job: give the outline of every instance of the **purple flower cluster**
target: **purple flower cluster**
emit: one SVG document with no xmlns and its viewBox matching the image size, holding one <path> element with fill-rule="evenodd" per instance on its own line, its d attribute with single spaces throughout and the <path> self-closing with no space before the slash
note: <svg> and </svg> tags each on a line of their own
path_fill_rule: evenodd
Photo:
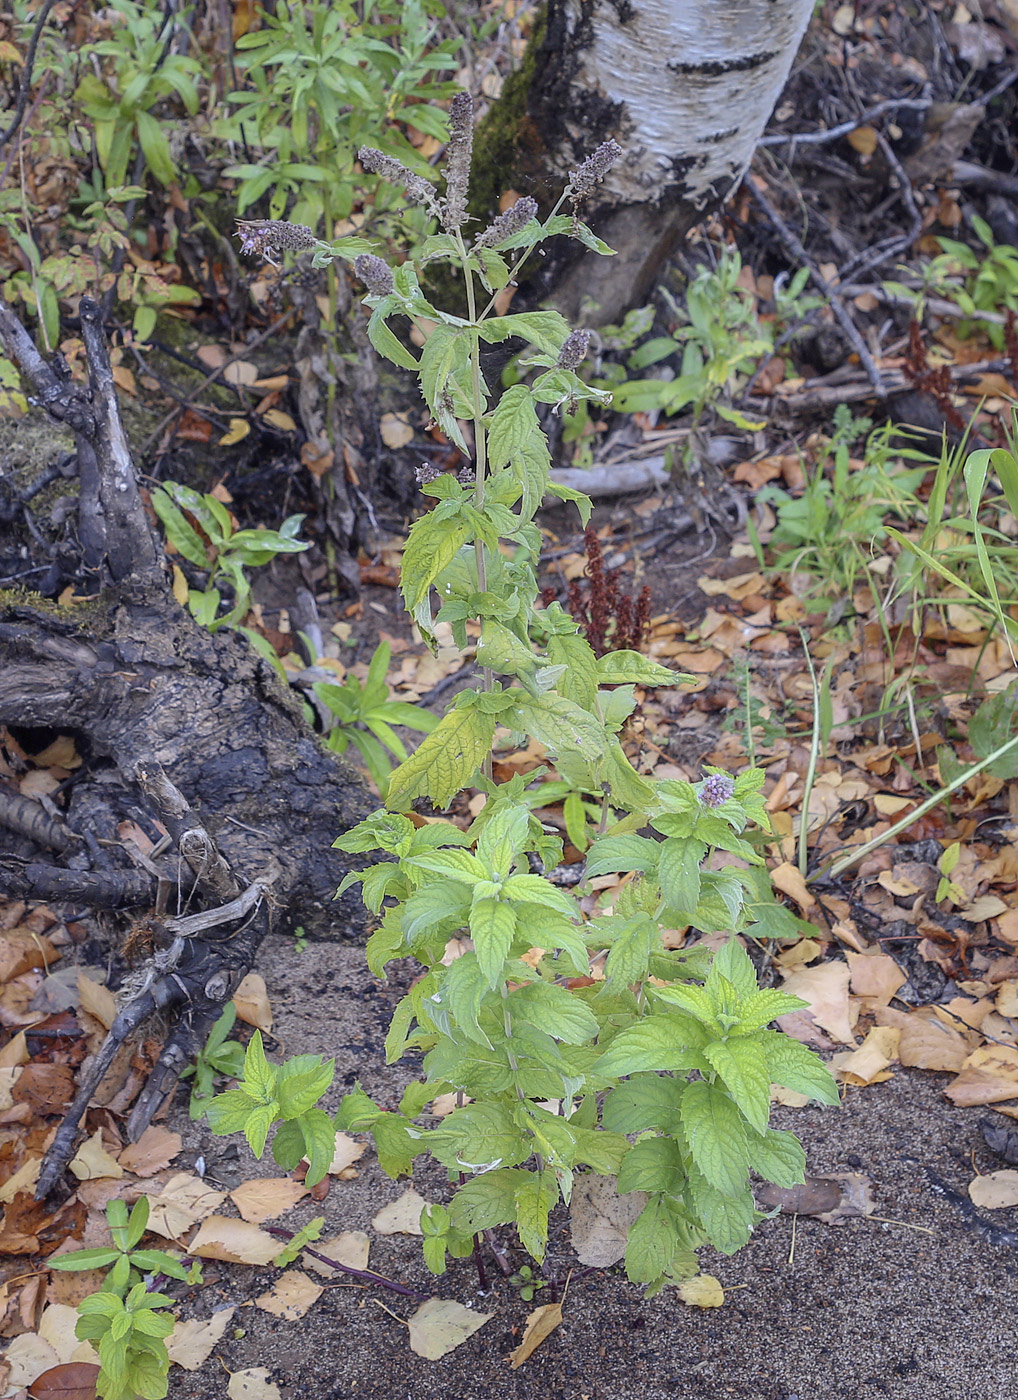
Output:
<svg viewBox="0 0 1018 1400">
<path fill-rule="evenodd" d="M 364 146 L 358 150 L 358 159 L 365 170 L 378 175 L 390 183 L 404 188 L 408 196 L 413 202 L 426 205 L 433 213 L 437 212 L 438 206 L 434 188 L 428 180 L 412 172 L 398 160 L 376 149 Z"/>
<path fill-rule="evenodd" d="M 586 357 L 592 333 L 584 328 L 572 332 L 563 343 L 557 362 L 556 367 L 571 371 L 575 371 Z"/>
<path fill-rule="evenodd" d="M 459 92 L 452 100 L 449 113 L 450 123 L 450 138 L 446 149 L 445 164 L 446 193 L 443 201 L 441 218 L 444 227 L 449 233 L 458 230 L 466 220 L 473 138 L 473 100 L 468 92 Z"/>
<path fill-rule="evenodd" d="M 373 296 L 385 297 L 394 291 L 394 279 L 391 269 L 383 259 L 372 254 L 359 254 L 354 261 L 354 267 L 356 274 L 366 285 Z"/>
<path fill-rule="evenodd" d="M 237 221 L 237 235 L 241 241 L 240 250 L 242 254 L 257 254 L 275 265 L 274 260 L 279 251 L 286 250 L 296 252 L 309 250 L 322 245 L 310 227 L 281 220 L 263 220 L 259 221 Z"/>
<path fill-rule="evenodd" d="M 474 243 L 474 248 L 494 247 L 518 233 L 537 215 L 538 209 L 536 200 L 529 196 L 523 196 L 507 209 L 496 217 L 491 224 L 478 235 Z"/>
<path fill-rule="evenodd" d="M 712 809 L 719 808 L 733 796 L 735 788 L 734 780 L 726 774 L 712 774 L 704 781 L 700 794 L 700 801 L 702 805 Z"/>
<path fill-rule="evenodd" d="M 592 154 L 576 169 L 569 172 L 569 193 L 574 205 L 586 196 L 604 177 L 623 153 L 622 147 L 611 139 L 598 146 Z"/>
</svg>

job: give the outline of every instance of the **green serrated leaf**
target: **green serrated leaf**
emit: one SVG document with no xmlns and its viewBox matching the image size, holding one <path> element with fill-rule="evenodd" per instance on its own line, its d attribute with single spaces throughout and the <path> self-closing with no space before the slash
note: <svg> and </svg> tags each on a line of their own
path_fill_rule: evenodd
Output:
<svg viewBox="0 0 1018 1400">
<path fill-rule="evenodd" d="M 751 1038 L 732 1037 L 725 1041 L 708 1045 L 702 1053 L 719 1076 L 740 1111 L 753 1128 L 761 1134 L 766 1131 L 769 1115 L 770 1093 L 770 1080 L 763 1051 Z"/>
<path fill-rule="evenodd" d="M 539 424 L 530 394 L 525 385 L 516 385 L 506 391 L 492 413 L 488 447 L 492 469 L 509 468 L 523 493 L 523 513 L 529 519 L 535 514 L 547 489 L 551 462 L 546 438 Z M 490 321 L 484 324 L 489 330 L 492 325 Z"/>
<path fill-rule="evenodd" d="M 660 1070 L 681 1072 L 707 1065 L 699 1051 L 707 1039 L 703 1029 L 696 1021 L 679 1013 L 653 1015 L 618 1034 L 597 1064 L 597 1073 L 610 1079 L 643 1071 Z"/>
<path fill-rule="evenodd" d="M 494 736 L 495 716 L 484 714 L 479 708 L 450 710 L 409 758 L 391 774 L 386 796 L 388 806 L 398 809 L 406 809 L 415 797 L 428 796 L 437 807 L 444 807 L 459 790 L 468 784 L 490 750 Z"/>
<path fill-rule="evenodd" d="M 805 1153 L 800 1142 L 791 1132 L 769 1128 L 762 1137 L 749 1136 L 748 1141 L 751 1169 L 762 1178 L 783 1187 L 791 1187 L 804 1181 L 806 1160 Z"/>
<path fill-rule="evenodd" d="M 491 988 L 498 985 L 503 975 L 503 967 L 516 933 L 517 917 L 512 906 L 495 898 L 482 898 L 475 901 L 470 911 L 469 924 L 471 936 L 474 942 L 479 967 Z"/>
<path fill-rule="evenodd" d="M 681 1106 L 682 1122 L 694 1161 L 708 1183 L 726 1196 L 737 1197 L 746 1191 L 749 1163 L 746 1129 L 738 1108 L 729 1095 L 716 1086 L 697 1080 L 688 1085 L 683 1094 Z"/>
</svg>

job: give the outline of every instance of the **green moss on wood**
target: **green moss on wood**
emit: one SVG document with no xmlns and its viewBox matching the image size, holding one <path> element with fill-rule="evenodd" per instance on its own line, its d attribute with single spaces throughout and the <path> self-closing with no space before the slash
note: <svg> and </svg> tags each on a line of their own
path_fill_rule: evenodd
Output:
<svg viewBox="0 0 1018 1400">
<path fill-rule="evenodd" d="M 544 41 L 546 32 L 546 15 L 543 8 L 534 25 L 520 68 L 506 79 L 500 96 L 481 123 L 475 135 L 471 179 L 470 213 L 485 226 L 498 211 L 500 197 L 507 189 L 515 189 L 521 194 L 531 194 L 540 200 L 540 192 L 531 187 L 535 175 L 542 169 L 544 150 L 542 137 L 529 114 L 529 95 L 536 69 L 537 55 Z"/>
</svg>

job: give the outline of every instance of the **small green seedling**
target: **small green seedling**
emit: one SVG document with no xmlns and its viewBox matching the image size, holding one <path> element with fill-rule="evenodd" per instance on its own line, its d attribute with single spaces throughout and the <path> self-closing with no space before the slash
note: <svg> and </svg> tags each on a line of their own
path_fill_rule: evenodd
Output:
<svg viewBox="0 0 1018 1400">
<path fill-rule="evenodd" d="M 511 1275 L 508 1281 L 511 1286 L 518 1289 L 521 1299 L 527 1302 L 531 1301 L 537 1292 L 547 1286 L 546 1281 L 538 1278 L 534 1270 L 528 1265 L 523 1265 L 518 1272 Z"/>
<path fill-rule="evenodd" d="M 217 1074 L 237 1079 L 243 1075 L 245 1051 L 241 1042 L 227 1039 L 236 1021 L 236 1008 L 232 1000 L 212 1028 L 207 1042 L 194 1064 L 182 1073 L 180 1078 L 185 1079 L 193 1075 L 195 1080 L 192 1090 L 189 1107 L 190 1118 L 194 1121 L 202 1118 L 214 1093 L 215 1078 Z"/>
<path fill-rule="evenodd" d="M 251 591 L 245 569 L 263 565 L 279 554 L 300 552 L 309 548 L 308 542 L 297 540 L 296 535 L 305 517 L 299 514 L 287 517 L 279 531 L 250 529 L 238 530 L 227 508 L 213 495 L 199 493 L 179 483 L 167 482 L 152 493 L 152 506 L 165 528 L 167 539 L 184 559 L 208 573 L 208 586 L 204 591 L 188 587 L 187 606 L 196 620 L 213 632 L 224 626 L 239 624 L 250 608 Z M 221 594 L 216 579 L 225 579 L 233 588 L 234 606 L 220 617 Z"/>
<path fill-rule="evenodd" d="M 76 1271 L 109 1268 L 102 1291 L 123 1298 L 142 1275 L 165 1275 L 191 1284 L 201 1282 L 201 1265 L 197 1262 L 186 1268 L 178 1257 L 161 1250 L 136 1248 L 148 1227 L 150 1211 L 149 1198 L 142 1196 L 128 1215 L 127 1203 L 120 1199 L 110 1201 L 105 1212 L 113 1240 L 113 1246 L 88 1248 L 51 1259 L 48 1267 L 61 1271 Z"/>
<path fill-rule="evenodd" d="M 383 797 L 394 761 L 405 762 L 408 756 L 404 745 L 392 726 L 399 725 L 428 734 L 438 724 L 438 717 L 417 705 L 393 699 L 386 680 L 391 654 L 389 643 L 381 643 L 374 653 L 364 683 L 349 673 L 341 684 L 318 681 L 313 687 L 314 693 L 336 719 L 328 733 L 326 743 L 333 752 L 344 753 L 351 743 L 358 751 Z"/>
</svg>

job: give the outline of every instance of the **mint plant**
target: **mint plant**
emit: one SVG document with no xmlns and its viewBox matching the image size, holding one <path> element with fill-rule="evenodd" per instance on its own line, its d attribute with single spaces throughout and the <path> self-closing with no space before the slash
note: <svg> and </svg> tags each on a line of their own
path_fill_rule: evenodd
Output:
<svg viewBox="0 0 1018 1400">
<path fill-rule="evenodd" d="M 108 1203 L 105 1213 L 114 1244 L 75 1251 L 50 1260 L 49 1267 L 61 1271 L 77 1271 L 110 1268 L 101 1291 L 112 1292 L 122 1299 L 139 1280 L 141 1275 L 165 1275 L 190 1283 L 200 1282 L 201 1266 L 198 1262 L 185 1269 L 179 1258 L 161 1250 L 137 1248 L 147 1228 L 150 1214 L 150 1200 L 143 1195 L 136 1203 L 129 1215 L 125 1201 L 116 1198 Z"/>
<path fill-rule="evenodd" d="M 124 1200 L 112 1199 L 105 1210 L 114 1245 L 82 1249 L 50 1260 L 49 1267 L 62 1272 L 109 1268 L 101 1289 L 80 1302 L 75 1336 L 96 1343 L 100 1366 L 95 1392 L 104 1400 L 161 1400 L 168 1392 L 169 1357 L 164 1339 L 173 1331 L 174 1318 L 156 1310 L 173 1305 L 173 1298 L 148 1290 L 142 1275 L 153 1277 L 165 1276 L 195 1285 L 203 1280 L 200 1261 L 186 1267 L 179 1257 L 159 1249 L 138 1249 L 149 1222 L 150 1199 L 141 1196 L 129 1214 Z"/>
<path fill-rule="evenodd" d="M 77 1338 L 96 1344 L 100 1366 L 95 1388 L 100 1400 L 160 1400 L 168 1394 L 169 1358 L 165 1341 L 174 1328 L 174 1318 L 156 1310 L 172 1305 L 173 1300 L 164 1294 L 147 1292 L 144 1283 L 137 1283 L 124 1298 L 110 1292 L 100 1291 L 84 1299 L 78 1306 L 79 1317 L 75 1329 Z"/>
<path fill-rule="evenodd" d="M 380 1109 L 359 1087 L 345 1096 L 334 1119 L 310 1105 L 317 1082 L 332 1078 L 326 1065 L 268 1066 L 256 1034 L 240 1089 L 214 1099 L 209 1116 L 213 1132 L 243 1131 L 258 1154 L 280 1118 L 272 1153 L 286 1166 L 304 1149 L 311 1182 L 323 1175 L 335 1129 L 370 1133 L 385 1171 L 399 1177 L 425 1152 L 448 1170 L 452 1195 L 422 1214 L 425 1261 L 435 1274 L 471 1252 L 475 1235 L 510 1224 L 536 1263 L 545 1256 L 552 1208 L 568 1203 L 577 1171 L 615 1177 L 618 1191 L 648 1194 L 625 1251 L 627 1274 L 653 1291 L 696 1272 L 696 1249 L 707 1242 L 730 1254 L 745 1244 L 756 1220 L 749 1173 L 787 1186 L 803 1179 L 804 1153 L 793 1135 L 769 1127 L 770 1085 L 776 1081 L 823 1103 L 838 1103 L 836 1084 L 816 1054 L 769 1027 L 774 1018 L 805 1004 L 776 990 L 758 990 L 752 962 L 734 933 L 753 924 L 767 873 L 752 837 L 767 830 L 760 769 L 732 777 L 714 770 L 700 783 L 650 780 L 633 769 L 618 736 L 641 688 L 686 680 L 631 649 L 598 656 L 560 605 L 539 606 L 537 509 L 548 493 L 574 501 L 586 522 L 590 502 L 549 482 L 550 454 L 536 408 L 559 411 L 602 394 L 578 376 L 589 338 L 552 310 L 493 315 L 495 292 L 512 281 L 529 252 L 553 234 L 572 236 L 604 256 L 611 253 L 578 218 L 578 206 L 622 152 L 608 141 L 575 171 L 551 217 L 539 223 L 534 202 L 525 196 L 469 241 L 464 233 L 472 134 L 471 100 L 463 93 L 452 102 L 444 194 L 381 152 L 360 151 L 361 163 L 403 187 L 444 225 L 421 249 L 421 260 L 448 259 L 464 275 L 467 317 L 448 314 L 426 300 L 413 262 L 395 268 L 363 253 L 354 266 L 368 287 L 369 337 L 380 354 L 419 376 L 423 397 L 444 432 L 474 464 L 473 483 L 426 468 L 421 488 L 436 504 L 411 528 L 402 563 L 402 597 L 421 634 L 433 644 L 436 622 L 447 622 L 462 649 L 469 620 L 479 626 L 479 685 L 461 693 L 423 742 L 389 777 L 385 807 L 335 841 L 342 851 L 382 857 L 342 883 L 361 883 L 365 904 L 381 921 L 367 943 L 367 964 L 380 977 L 392 959 L 414 957 L 423 970 L 396 1008 L 385 1045 L 389 1063 L 411 1050 L 423 1055 L 423 1078 L 408 1087 L 397 1109 Z M 625 873 L 611 908 L 586 918 L 578 898 L 549 879 L 563 848 L 533 814 L 524 776 L 493 782 L 490 754 L 497 729 L 540 741 L 573 791 L 602 796 L 600 829 L 587 854 L 586 874 Z M 481 367 L 481 346 L 512 338 L 529 343 L 539 376 L 492 401 Z M 423 799 L 442 809 L 467 785 L 482 790 L 487 803 L 466 831 L 447 819 L 422 823 L 412 809 Z M 733 934 L 715 955 L 702 946 L 666 949 L 661 929 L 686 927 Z M 453 1091 L 460 1105 L 435 1128 L 417 1122 L 430 1100 Z M 248 225 L 244 237 L 260 252 L 284 246 L 280 225 Z M 418 359 L 392 328 L 399 321 L 433 326 Z M 447 942 L 466 934 L 472 946 L 447 965 Z M 719 852 L 744 864 L 714 868 Z"/>
</svg>

